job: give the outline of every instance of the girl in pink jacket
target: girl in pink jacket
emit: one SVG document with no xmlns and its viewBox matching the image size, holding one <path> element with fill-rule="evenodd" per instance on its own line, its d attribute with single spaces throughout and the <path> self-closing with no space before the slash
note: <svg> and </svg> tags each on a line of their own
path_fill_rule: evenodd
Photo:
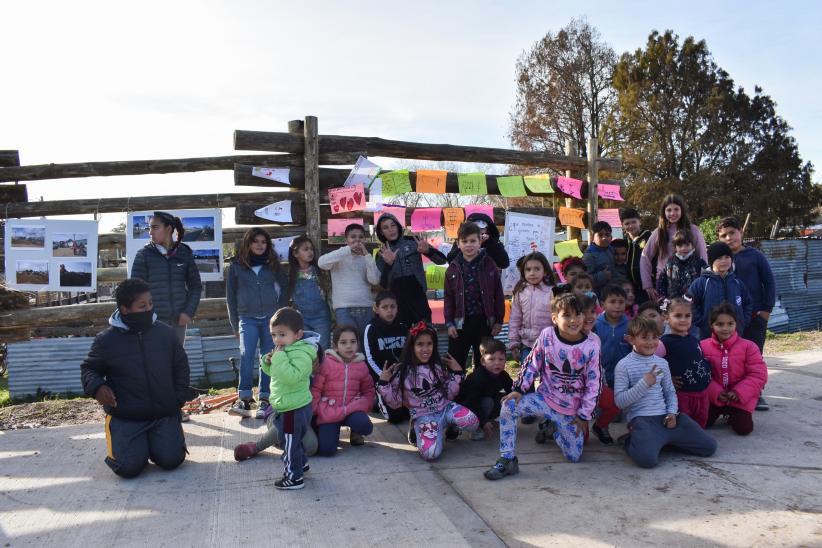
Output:
<svg viewBox="0 0 822 548">
<path fill-rule="evenodd" d="M 387 405 L 392 408 L 404 406 L 409 410 L 411 418 L 409 442 L 417 447 L 422 459 L 429 461 L 437 459 L 443 450 L 443 438 L 448 427 L 455 427 L 457 435 L 460 430 L 475 431 L 479 424 L 478 417 L 467 408 L 453 401 L 457 396 L 464 373 L 461 366 L 450 354 L 441 359 L 437 350 L 437 336 L 435 330 L 422 321 L 410 329 L 401 357 L 400 362 L 384 367 L 377 383 L 377 389 Z"/>
<path fill-rule="evenodd" d="M 523 257 L 517 264 L 521 278 L 516 285 L 513 292 L 508 335 L 510 348 L 513 354 L 519 358 L 520 363 L 524 362 L 533 347 L 534 343 L 543 329 L 552 325 L 551 317 L 552 283 L 550 266 L 545 256 L 539 252 L 534 252 Z"/>
<path fill-rule="evenodd" d="M 711 338 L 702 340 L 700 344 L 705 360 L 710 363 L 712 380 L 707 389 L 710 406 L 708 414 L 707 427 L 712 426 L 720 415 L 727 415 L 732 428 L 738 435 L 747 435 L 753 431 L 752 412 L 767 381 L 767 367 L 756 344 L 737 335 L 736 328 L 736 309 L 729 303 L 723 303 L 712 309 L 710 323 L 713 333 Z"/>
<path fill-rule="evenodd" d="M 375 387 L 364 357 L 359 351 L 357 328 L 352 325 L 342 325 L 335 328 L 332 334 L 332 349 L 327 351 L 317 373 L 313 376 L 310 389 L 312 394 L 312 410 L 315 415 L 318 428 L 318 456 L 332 456 L 336 453 L 341 426 L 348 426 L 350 430 L 350 445 L 359 446 L 364 444 L 364 437 L 371 434 L 373 426 L 368 415 L 375 397 Z"/>
</svg>

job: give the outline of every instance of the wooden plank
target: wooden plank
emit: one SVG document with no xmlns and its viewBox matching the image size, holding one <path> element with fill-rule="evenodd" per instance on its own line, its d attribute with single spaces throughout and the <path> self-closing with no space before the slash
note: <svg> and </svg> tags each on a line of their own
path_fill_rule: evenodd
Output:
<svg viewBox="0 0 822 548">
<path fill-rule="evenodd" d="M 577 153 L 576 143 L 570 139 L 566 139 L 565 144 L 565 153 L 569 156 L 575 156 Z M 579 228 L 575 227 L 566 227 L 568 235 L 568 239 L 578 239 L 581 233 Z M 571 208 L 575 208 L 575 199 L 572 197 L 565 197 L 565 206 Z M 574 177 L 579 174 L 568 168 L 565 172 L 565 177 Z"/>
<path fill-rule="evenodd" d="M 598 147 L 598 138 L 589 138 L 587 150 L 589 163 L 588 170 L 588 197 L 587 204 L 588 222 L 591 224 L 585 225 L 590 228 L 597 222 L 598 216 L 598 171 L 597 167 Z M 589 245 L 593 240 L 593 231 L 589 229 L 588 234 Z"/>
<path fill-rule="evenodd" d="M 0 167 L 0 182 L 43 180 L 48 179 L 79 178 L 102 176 L 115 176 L 176 173 L 221 170 L 232 170 L 235 163 L 245 163 L 270 167 L 302 167 L 304 160 L 302 152 L 295 154 L 241 155 L 211 157 L 152 160 L 144 160 L 35 165 L 15 167 Z M 320 155 L 318 162 L 324 165 L 353 165 L 359 154 L 355 152 L 331 152 Z"/>
<path fill-rule="evenodd" d="M 0 187 L 0 203 L 13 202 L 26 202 L 28 199 L 27 188 L 25 184 L 2 184 Z"/>
<path fill-rule="evenodd" d="M 321 237 L 320 222 L 320 196 L 319 179 L 318 119 L 313 116 L 306 116 L 304 122 L 304 138 L 305 204 L 304 211 L 306 218 L 304 222 L 297 221 L 298 224 L 307 224 L 307 235 L 318 245 Z"/>
<path fill-rule="evenodd" d="M 585 158 L 538 152 L 444 144 L 420 143 L 390 140 L 374 137 L 359 137 L 332 135 L 319 135 L 319 150 L 332 150 L 344 152 L 365 151 L 368 156 L 379 156 L 436 161 L 456 161 L 523 165 L 561 169 L 587 169 L 587 162 Z M 239 150 L 252 150 L 297 153 L 304 152 L 304 143 L 293 134 L 285 133 L 236 130 L 234 136 L 234 149 Z M 621 169 L 621 161 L 617 159 L 601 158 L 598 164 L 599 169 L 614 171 Z"/>
<path fill-rule="evenodd" d="M 0 167 L 12 167 L 20 165 L 19 156 L 19 151 L 15 150 L 0 150 Z"/>
</svg>

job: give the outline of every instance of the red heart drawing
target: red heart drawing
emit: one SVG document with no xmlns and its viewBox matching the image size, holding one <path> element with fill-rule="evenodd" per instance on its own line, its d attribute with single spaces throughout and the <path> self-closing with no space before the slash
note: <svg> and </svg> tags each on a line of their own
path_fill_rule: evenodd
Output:
<svg viewBox="0 0 822 548">
<path fill-rule="evenodd" d="M 337 213 L 339 210 L 339 206 L 336 204 L 334 204 L 333 209 L 334 213 Z"/>
<path fill-rule="evenodd" d="M 362 201 L 363 195 L 361 192 L 356 192 L 353 194 L 353 198 L 357 205 L 360 205 Z"/>
<path fill-rule="evenodd" d="M 351 210 L 352 210 L 354 205 L 354 201 L 350 198 L 347 198 L 346 201 L 346 209 L 350 211 Z"/>
</svg>

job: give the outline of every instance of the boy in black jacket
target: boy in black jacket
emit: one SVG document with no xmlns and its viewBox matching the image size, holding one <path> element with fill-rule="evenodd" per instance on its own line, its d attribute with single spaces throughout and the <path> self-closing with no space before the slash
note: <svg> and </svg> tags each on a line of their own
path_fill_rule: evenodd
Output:
<svg viewBox="0 0 822 548">
<path fill-rule="evenodd" d="M 488 215 L 481 213 L 473 213 L 465 220 L 476 223 L 480 228 L 481 232 L 480 240 L 481 242 L 481 247 L 500 269 L 505 269 L 510 265 L 510 260 L 506 250 L 500 240 L 500 236 L 499 231 L 493 221 Z M 455 244 L 446 257 L 449 263 L 454 260 L 459 252 L 458 246 Z"/>
<path fill-rule="evenodd" d="M 481 361 L 482 367 L 475 367 L 473 372 L 466 377 L 462 384 L 456 401 L 471 410 L 479 419 L 481 428 L 472 433 L 471 439 L 475 441 L 483 440 L 492 434 L 493 420 L 499 416 L 501 407 L 501 398 L 512 391 L 513 380 L 504 369 L 506 361 L 505 346 L 501 341 L 491 338 L 484 338 L 481 344 Z"/>
<path fill-rule="evenodd" d="M 399 363 L 401 354 L 406 341 L 408 328 L 397 320 L 398 305 L 396 296 L 391 291 L 382 291 L 377 296 L 373 306 L 374 316 L 371 321 L 365 328 L 363 336 L 364 340 L 364 351 L 369 367 L 369 371 L 376 382 L 384 367 Z M 385 405 L 377 393 L 377 402 L 380 410 L 388 422 L 395 424 L 409 420 L 409 411 L 403 407 L 393 409 Z"/>
</svg>

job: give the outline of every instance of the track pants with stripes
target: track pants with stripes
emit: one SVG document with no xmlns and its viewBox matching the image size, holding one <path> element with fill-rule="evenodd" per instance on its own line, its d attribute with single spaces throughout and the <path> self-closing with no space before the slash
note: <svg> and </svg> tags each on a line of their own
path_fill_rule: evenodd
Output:
<svg viewBox="0 0 822 548">
<path fill-rule="evenodd" d="M 312 411 L 311 403 L 300 408 L 283 412 L 278 412 L 275 420 L 275 424 L 279 435 L 279 446 L 283 452 L 281 458 L 283 462 L 283 476 L 294 481 L 303 477 L 303 468 L 307 461 L 307 457 L 303 445 L 303 438 L 310 426 Z"/>
</svg>

